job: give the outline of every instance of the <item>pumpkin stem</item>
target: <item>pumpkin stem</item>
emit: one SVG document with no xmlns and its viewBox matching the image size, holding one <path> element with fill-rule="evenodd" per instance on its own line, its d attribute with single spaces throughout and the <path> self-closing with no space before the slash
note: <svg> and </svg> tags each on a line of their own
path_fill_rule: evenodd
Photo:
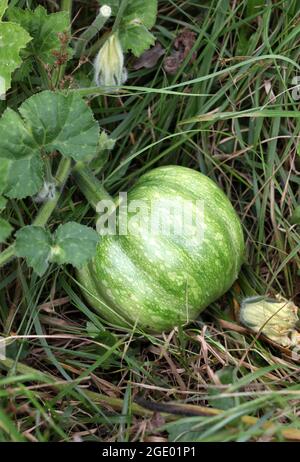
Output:
<svg viewBox="0 0 300 462">
<path fill-rule="evenodd" d="M 81 191 L 84 195 L 91 206 L 96 210 L 97 205 L 100 201 L 105 200 L 112 200 L 112 198 L 103 186 L 101 182 L 96 178 L 86 164 L 82 162 L 78 162 L 73 170 L 73 175 L 78 186 Z"/>
<path fill-rule="evenodd" d="M 96 18 L 93 22 L 80 36 L 77 40 L 77 43 L 75 49 L 75 57 L 80 58 L 85 52 L 86 46 L 89 41 L 102 29 L 107 21 L 111 15 L 111 8 L 107 5 L 103 5 L 100 9 L 98 14 Z"/>
</svg>

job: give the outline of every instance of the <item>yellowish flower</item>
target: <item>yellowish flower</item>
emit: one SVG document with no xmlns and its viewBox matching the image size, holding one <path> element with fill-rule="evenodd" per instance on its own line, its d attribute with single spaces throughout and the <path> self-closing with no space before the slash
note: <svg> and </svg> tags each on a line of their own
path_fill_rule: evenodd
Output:
<svg viewBox="0 0 300 462">
<path fill-rule="evenodd" d="M 100 49 L 96 57 L 94 64 L 94 68 L 95 72 L 94 79 L 98 86 L 105 86 L 109 87 L 122 85 L 127 80 L 127 72 L 124 66 L 124 56 L 121 44 L 117 34 L 112 34 L 105 42 L 103 46 Z"/>
</svg>

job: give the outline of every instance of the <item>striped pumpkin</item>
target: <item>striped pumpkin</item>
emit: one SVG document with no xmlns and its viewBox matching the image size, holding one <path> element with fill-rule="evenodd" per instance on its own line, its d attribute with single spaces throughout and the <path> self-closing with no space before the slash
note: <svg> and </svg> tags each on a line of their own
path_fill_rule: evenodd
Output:
<svg viewBox="0 0 300 462">
<path fill-rule="evenodd" d="M 133 230 L 127 235 L 101 236 L 94 261 L 79 271 L 79 280 L 89 301 L 102 315 L 106 320 L 115 325 L 125 327 L 136 325 L 143 329 L 155 332 L 169 330 L 178 325 L 183 325 L 196 318 L 201 311 L 227 291 L 238 276 L 244 254 L 244 240 L 240 221 L 229 200 L 222 191 L 211 179 L 200 173 L 188 168 L 177 166 L 167 166 L 155 169 L 142 176 L 128 194 L 128 204 L 135 200 L 143 201 L 150 216 L 155 201 L 175 201 L 185 200 L 192 204 L 192 214 L 194 218 L 199 211 L 196 201 L 203 205 L 200 224 L 204 233 L 199 241 L 199 223 L 193 223 L 181 233 L 153 234 L 145 232 L 145 224 L 138 222 L 132 226 Z M 171 214 L 174 226 L 177 217 Z M 134 214 L 129 215 L 130 219 Z"/>
</svg>

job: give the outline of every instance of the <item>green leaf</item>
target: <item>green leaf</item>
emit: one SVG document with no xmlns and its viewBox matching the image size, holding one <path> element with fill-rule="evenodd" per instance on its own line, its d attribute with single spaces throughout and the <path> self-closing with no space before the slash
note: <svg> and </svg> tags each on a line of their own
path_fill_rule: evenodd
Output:
<svg viewBox="0 0 300 462">
<path fill-rule="evenodd" d="M 148 48 L 155 43 L 155 37 L 147 30 L 152 28 L 156 22 L 157 10 L 157 0 L 147 0 L 147 3 L 143 0 L 129 0 L 120 22 L 119 31 L 120 39 L 124 52 L 131 50 L 134 55 L 138 57 Z M 117 15 L 121 2 L 117 0 L 110 0 L 105 2 L 108 5 L 112 8 L 113 15 Z"/>
<path fill-rule="evenodd" d="M 0 20 L 1 20 L 3 16 L 5 11 L 6 11 L 8 4 L 8 0 L 1 0 L 0 9 Z"/>
<path fill-rule="evenodd" d="M 52 248 L 51 261 L 61 264 L 65 263 L 69 263 L 78 268 L 82 266 L 95 256 L 96 246 L 99 239 L 97 232 L 91 228 L 74 222 L 70 222 L 59 226 L 55 234 L 54 241 L 54 245 Z"/>
<path fill-rule="evenodd" d="M 57 150 L 66 157 L 70 157 L 76 160 L 88 161 L 94 157 L 97 151 L 99 135 L 99 127 L 93 116 L 93 113 L 81 97 L 73 92 L 66 96 L 60 93 L 54 93 L 49 91 L 45 91 L 31 97 L 22 104 L 19 110 L 26 122 L 28 129 L 40 147 L 49 152 Z"/>
<path fill-rule="evenodd" d="M 65 264 L 69 263 L 78 268 L 83 265 L 95 255 L 96 247 L 98 240 L 98 234 L 91 228 L 74 222 L 70 222 L 59 226 L 53 235 L 42 227 L 38 226 L 27 226 L 16 232 L 16 256 L 25 258 L 28 265 L 41 277 L 46 271 L 50 262 L 61 264 Z"/>
<path fill-rule="evenodd" d="M 4 210 L 6 206 L 7 202 L 7 199 L 2 196 L 0 196 L 0 212 Z"/>
<path fill-rule="evenodd" d="M 6 241 L 6 240 L 10 235 L 13 229 L 9 222 L 2 218 L 0 218 L 0 243 L 2 243 Z"/>
<path fill-rule="evenodd" d="M 16 8 L 18 7 L 9 8 L 7 13 L 10 20 L 19 24 L 28 32 L 33 39 L 27 46 L 27 51 L 36 58 L 39 58 L 44 64 L 53 64 L 56 59 L 53 52 L 61 50 L 61 42 L 58 35 L 65 33 L 69 34 L 69 18 L 67 12 L 61 12 L 48 14 L 45 8 L 39 5 L 35 10 Z M 71 54 L 70 53 L 70 49 L 66 50 Z"/>
<path fill-rule="evenodd" d="M 24 48 L 31 39 L 30 35 L 19 25 L 9 22 L 0 22 L 0 98 L 4 98 L 7 90 L 11 87 L 11 75 L 14 70 L 19 67 L 22 61 L 19 55 L 20 51 Z"/>
<path fill-rule="evenodd" d="M 226 394 L 226 389 L 221 389 L 218 387 L 212 387 L 208 389 L 208 393 L 213 399 L 208 399 L 208 403 L 213 407 L 218 408 L 223 410 L 227 410 L 235 406 L 235 398 L 231 397 L 222 397 L 222 394 Z M 219 370 L 216 374 L 218 377 L 222 385 L 229 385 L 233 383 L 235 379 L 234 372 L 234 368 L 228 366 L 223 369 Z"/>
<path fill-rule="evenodd" d="M 2 194 L 7 186 L 9 169 L 9 161 L 7 160 L 1 159 L 0 166 L 0 194 Z"/>
<path fill-rule="evenodd" d="M 148 48 L 155 43 L 155 37 L 149 32 L 145 26 L 137 24 L 129 24 L 121 27 L 119 33 L 120 40 L 123 48 L 124 53 L 131 50 L 134 55 L 138 57 Z"/>
<path fill-rule="evenodd" d="M 21 198 L 36 194 L 42 187 L 44 175 L 44 166 L 41 156 L 41 151 L 50 153 L 57 149 L 62 155 L 78 160 L 90 160 L 97 154 L 99 135 L 99 127 L 93 116 L 92 112 L 81 97 L 73 93 L 65 95 L 48 91 L 44 91 L 31 97 L 22 104 L 19 109 L 19 114 L 10 109 L 6 110 L 0 120 L 0 194 L 1 192 L 1 172 L 2 164 L 8 166 L 7 184 L 3 191 L 8 197 Z"/>
<path fill-rule="evenodd" d="M 39 152 L 38 146 L 32 136 L 26 128 L 20 116 L 11 109 L 7 109 L 4 113 L 0 121 L 0 162 L 4 162 L 8 167 L 8 173 L 7 186 L 4 191 L 7 196 L 14 198 L 22 198 L 35 193 L 41 188 L 43 180 L 43 164 Z"/>
<path fill-rule="evenodd" d="M 24 79 L 28 77 L 33 70 L 35 62 L 36 62 L 34 57 L 26 56 L 27 57 L 23 57 L 23 61 L 20 67 L 14 72 L 13 77 L 14 82 L 16 83 L 24 81 Z"/>
<path fill-rule="evenodd" d="M 123 22 L 128 24 L 132 23 L 143 24 L 146 28 L 151 29 L 155 25 L 157 13 L 157 0 L 147 0 L 146 2 L 143 0 L 129 0 L 129 1 L 124 14 Z"/>
<path fill-rule="evenodd" d="M 300 205 L 297 205 L 294 210 L 291 216 L 290 220 L 291 224 L 295 225 L 296 224 L 300 225 Z"/>
<path fill-rule="evenodd" d="M 48 262 L 51 251 L 52 240 L 51 235 L 48 231 L 41 227 L 37 226 L 27 226 L 16 232 L 16 255 L 19 257 L 25 257 L 28 265 L 40 276 L 44 274 L 48 267 Z"/>
<path fill-rule="evenodd" d="M 149 29 L 153 27 L 155 23 L 156 19 L 157 11 L 157 0 L 147 0 L 146 2 L 143 0 L 129 0 L 122 18 L 120 23 L 127 23 L 136 22 L 142 24 Z M 112 11 L 112 15 L 116 16 L 121 5 L 121 0 L 106 0 L 105 4 L 111 7 Z"/>
</svg>

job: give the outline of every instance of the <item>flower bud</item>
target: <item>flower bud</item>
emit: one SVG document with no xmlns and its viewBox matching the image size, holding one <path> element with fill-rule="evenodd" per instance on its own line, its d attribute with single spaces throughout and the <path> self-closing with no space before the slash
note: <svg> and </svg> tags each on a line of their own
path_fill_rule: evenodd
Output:
<svg viewBox="0 0 300 462">
<path fill-rule="evenodd" d="M 103 17 L 108 18 L 111 16 L 111 7 L 107 5 L 103 5 L 100 9 L 100 13 Z"/>
<path fill-rule="evenodd" d="M 98 86 L 105 86 L 109 87 L 122 85 L 127 80 L 127 72 L 124 66 L 124 56 L 120 41 L 117 34 L 112 34 L 105 42 L 99 51 L 94 62 L 94 67 L 95 73 L 94 80 Z"/>
</svg>

